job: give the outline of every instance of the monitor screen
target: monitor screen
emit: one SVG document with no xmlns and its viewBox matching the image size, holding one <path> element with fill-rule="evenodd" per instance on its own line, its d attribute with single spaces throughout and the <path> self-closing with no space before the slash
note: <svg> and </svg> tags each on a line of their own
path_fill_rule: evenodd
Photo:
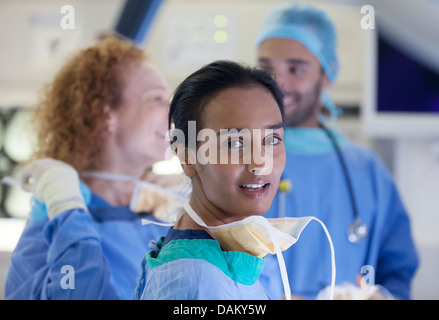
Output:
<svg viewBox="0 0 439 320">
<path fill-rule="evenodd" d="M 363 128 L 366 135 L 373 138 L 439 138 L 439 73 L 435 70 L 428 67 L 389 41 L 388 34 L 385 38 L 378 29 L 368 31 L 365 37 L 364 86 L 362 108 L 362 114 Z"/>
<path fill-rule="evenodd" d="M 439 113 L 439 73 L 433 70 L 428 68 L 405 53 L 392 46 L 383 36 L 378 35 L 378 44 L 377 49 L 378 61 L 377 76 L 377 108 L 378 112 L 387 112 L 430 113 L 435 112 Z"/>
</svg>

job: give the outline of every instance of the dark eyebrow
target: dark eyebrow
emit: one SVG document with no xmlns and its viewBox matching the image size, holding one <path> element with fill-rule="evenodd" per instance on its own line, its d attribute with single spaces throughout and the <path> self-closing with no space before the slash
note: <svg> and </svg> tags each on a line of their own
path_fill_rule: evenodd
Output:
<svg viewBox="0 0 439 320">
<path fill-rule="evenodd" d="M 282 128 L 285 126 L 283 121 L 280 123 L 268 126 L 266 129 L 270 129 L 274 130 Z M 239 132 L 246 128 L 224 128 L 221 130 L 225 130 L 229 131 L 227 132 L 228 134 L 230 130 L 237 130 Z M 221 131 L 217 133 L 217 136 L 221 135 Z"/>
<path fill-rule="evenodd" d="M 231 132 L 228 131 L 233 130 L 237 130 L 238 132 L 238 133 L 245 128 L 224 128 L 220 130 L 217 134 L 217 136 L 221 135 L 221 130 L 227 130 L 227 134 Z"/>
<path fill-rule="evenodd" d="M 309 63 L 310 62 L 302 59 L 287 59 L 286 62 L 290 64 L 301 65 L 308 65 Z M 271 60 L 270 58 L 266 58 L 262 57 L 263 58 L 258 58 L 258 63 L 261 64 L 270 64 Z"/>
<path fill-rule="evenodd" d="M 284 122 L 279 123 L 274 125 L 269 126 L 267 129 L 272 129 L 274 130 L 282 128 L 285 126 Z"/>
<path fill-rule="evenodd" d="M 270 61 L 270 59 L 269 58 L 265 58 L 261 57 L 263 58 L 258 58 L 258 63 L 264 62 L 265 63 L 271 62 Z"/>
<path fill-rule="evenodd" d="M 308 61 L 300 59 L 289 59 L 286 61 L 290 64 L 295 64 L 308 65 L 309 63 Z"/>
</svg>

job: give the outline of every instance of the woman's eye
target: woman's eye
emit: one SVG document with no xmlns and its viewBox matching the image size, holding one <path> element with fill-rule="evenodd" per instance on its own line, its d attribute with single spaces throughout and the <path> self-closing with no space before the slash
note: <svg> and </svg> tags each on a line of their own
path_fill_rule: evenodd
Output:
<svg viewBox="0 0 439 320">
<path fill-rule="evenodd" d="M 149 103 L 166 104 L 169 102 L 166 96 L 160 92 L 156 92 L 154 89 L 154 91 L 148 92 L 143 96 L 143 100 L 145 103 Z"/>
<path fill-rule="evenodd" d="M 164 97 L 162 96 L 154 96 L 152 99 L 152 101 L 156 102 L 154 103 L 162 104 L 166 103 L 166 101 Z"/>
<path fill-rule="evenodd" d="M 265 139 L 265 144 L 268 145 L 274 145 L 278 144 L 281 140 L 281 139 L 275 136 L 272 136 Z"/>
<path fill-rule="evenodd" d="M 157 96 L 153 99 L 156 101 L 160 102 L 164 102 L 166 101 L 166 97 L 165 97 L 161 95 L 159 96 Z"/>
<path fill-rule="evenodd" d="M 230 148 L 239 148 L 243 147 L 243 142 L 239 140 L 231 140 L 227 141 L 227 146 Z"/>
</svg>

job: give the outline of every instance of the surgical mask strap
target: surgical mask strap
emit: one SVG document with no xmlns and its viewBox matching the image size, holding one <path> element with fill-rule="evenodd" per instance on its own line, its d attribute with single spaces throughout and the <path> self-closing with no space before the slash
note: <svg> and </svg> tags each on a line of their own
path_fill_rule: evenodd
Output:
<svg viewBox="0 0 439 320">
<path fill-rule="evenodd" d="M 11 176 L 4 176 L 1 181 L 1 183 L 12 186 L 15 186 L 20 188 L 24 190 L 23 183 L 22 183 L 13 177 Z"/>
<path fill-rule="evenodd" d="M 199 225 L 203 227 L 215 229 L 215 227 L 211 227 L 206 225 L 206 224 L 198 215 L 192 208 L 189 203 L 190 199 L 190 197 L 189 197 L 184 201 L 183 206 L 183 207 L 190 217 Z"/>
<path fill-rule="evenodd" d="M 160 226 L 169 227 L 173 227 L 176 223 L 177 222 L 171 223 L 159 222 L 153 221 L 149 219 L 142 218 L 141 221 L 142 225 L 152 224 Z M 178 219 L 180 216 L 179 214 L 174 221 L 178 221 Z"/>
<path fill-rule="evenodd" d="M 285 297 L 286 300 L 291 300 L 291 291 L 287 272 L 285 263 L 282 252 L 279 245 L 279 238 L 276 233 L 277 232 L 272 229 L 276 229 L 266 220 L 261 220 L 263 226 L 269 234 L 274 245 L 275 251 L 276 256 L 278 261 L 279 267 L 281 273 L 281 277 L 283 285 Z"/>
<path fill-rule="evenodd" d="M 109 180 L 124 181 L 133 182 L 135 185 L 129 206 L 132 211 L 137 197 L 137 196 L 141 189 L 141 186 L 144 186 L 160 194 L 173 196 L 181 201 L 185 200 L 184 196 L 161 187 L 149 182 L 141 180 L 131 176 L 106 172 L 90 171 L 83 171 L 80 176 L 84 177 L 95 178 Z M 142 225 L 153 224 L 160 226 L 171 227 L 175 225 L 175 223 L 164 223 L 158 222 L 143 218 L 141 219 Z"/>
<path fill-rule="evenodd" d="M 171 227 L 175 225 L 175 223 L 162 223 L 154 221 L 148 219 L 142 218 L 141 221 L 142 225 L 152 224 L 160 226 L 169 227 Z"/>
<path fill-rule="evenodd" d="M 81 174 L 82 177 L 95 178 L 103 179 L 107 180 L 128 181 L 136 182 L 134 181 L 138 180 L 134 177 L 127 175 L 111 173 L 107 172 L 89 171 L 83 171 Z"/>
<path fill-rule="evenodd" d="M 178 193 L 171 191 L 152 183 L 145 181 L 139 179 L 131 176 L 104 172 L 88 171 L 81 172 L 81 176 L 86 177 L 104 179 L 109 180 L 126 181 L 130 181 L 136 184 L 134 192 L 138 192 L 140 190 L 140 186 L 144 186 L 147 188 L 157 192 L 158 193 L 167 196 L 172 196 L 182 201 L 183 201 L 185 197 Z"/>
<path fill-rule="evenodd" d="M 335 286 L 336 274 L 335 253 L 334 247 L 333 244 L 332 239 L 326 226 L 321 220 L 315 217 L 311 217 L 311 219 L 316 221 L 319 222 L 323 229 L 325 233 L 330 246 L 331 254 L 331 270 L 332 268 L 331 282 L 330 289 L 331 287 L 330 293 L 329 300 L 333 300 L 334 296 Z"/>
<path fill-rule="evenodd" d="M 281 274 L 284 290 L 286 300 L 291 300 L 291 293 L 290 286 L 287 274 L 286 266 L 284 260 L 282 252 L 279 245 L 279 237 L 276 232 L 282 232 L 275 229 L 268 221 L 262 220 L 261 221 L 263 225 L 269 234 L 275 247 L 275 251 L 277 258 Z M 336 271 L 335 258 L 335 252 L 333 244 L 332 239 L 325 225 L 322 221 L 315 217 L 311 217 L 312 220 L 319 222 L 323 229 L 326 235 L 328 242 L 330 246 L 331 254 L 331 267 L 332 271 L 331 278 L 331 287 L 329 300 L 333 300 L 335 288 Z"/>
<path fill-rule="evenodd" d="M 269 222 L 264 221 L 263 223 L 266 229 L 269 233 L 273 243 L 275 247 L 275 250 L 281 274 L 284 290 L 285 296 L 287 300 L 291 300 L 291 293 L 290 286 L 287 274 L 286 267 L 284 260 L 283 255 L 280 249 L 279 244 L 277 232 L 272 229 L 273 228 Z M 317 221 L 322 227 L 326 235 L 328 242 L 330 246 L 331 254 L 331 278 L 330 293 L 329 300 L 333 300 L 334 296 L 336 275 L 335 252 L 333 244 L 332 239 L 326 226 L 320 219 L 313 217 L 310 219 Z"/>
<path fill-rule="evenodd" d="M 190 207 L 189 202 L 190 198 L 188 197 L 184 202 L 183 206 L 186 211 L 196 223 L 202 226 L 207 227 L 207 225 L 195 214 L 194 213 L 193 209 Z M 142 225 L 153 224 L 161 226 L 164 226 L 171 227 L 175 225 L 175 223 L 163 223 L 157 222 L 147 219 L 142 219 Z M 179 215 L 176 220 L 181 216 Z"/>
<path fill-rule="evenodd" d="M 256 219 L 259 219 L 261 226 L 265 228 L 271 238 L 274 245 L 275 251 L 279 266 L 281 274 L 284 290 L 285 296 L 287 300 L 291 300 L 291 292 L 285 263 L 282 252 L 279 245 L 278 237 L 276 233 L 275 229 L 265 218 L 257 216 Z M 183 206 L 186 211 L 189 215 L 198 225 L 209 228 L 213 228 L 206 225 L 202 219 L 196 214 L 189 204 L 189 198 L 184 202 Z"/>
<path fill-rule="evenodd" d="M 291 300 L 291 291 L 289 282 L 285 263 L 281 249 L 280 249 L 278 232 L 282 234 L 284 233 L 278 230 L 269 223 L 269 221 L 262 217 L 256 216 L 255 218 L 259 221 L 261 226 L 264 227 L 269 234 L 274 245 L 275 251 L 279 266 L 284 289 L 285 297 L 287 300 Z M 313 220 L 319 222 L 323 229 L 325 233 L 330 246 L 331 252 L 331 265 L 332 269 L 331 282 L 330 300 L 333 300 L 335 288 L 336 271 L 335 258 L 335 252 L 333 244 L 332 239 L 324 223 L 320 219 L 313 217 L 309 217 Z M 182 206 L 189 215 L 198 225 L 212 229 L 214 229 L 217 227 L 211 227 L 207 226 L 204 222 L 196 213 L 189 204 L 189 199 L 188 197 Z"/>
</svg>

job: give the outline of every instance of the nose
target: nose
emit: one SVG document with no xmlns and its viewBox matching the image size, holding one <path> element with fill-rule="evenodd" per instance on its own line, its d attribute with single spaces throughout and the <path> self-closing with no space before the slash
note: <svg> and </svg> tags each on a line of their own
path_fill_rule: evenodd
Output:
<svg viewBox="0 0 439 320">
<path fill-rule="evenodd" d="M 249 171 L 250 172 L 255 175 L 266 175 L 270 173 L 272 171 L 268 170 L 268 166 L 262 165 L 264 166 L 253 166 L 253 167 L 248 169 Z"/>
<path fill-rule="evenodd" d="M 264 148 L 254 148 L 253 150 L 253 154 L 251 158 L 251 162 L 247 165 L 247 170 L 251 173 L 255 175 L 267 175 L 271 173 L 273 168 L 273 153 L 271 152 L 265 152 Z"/>
</svg>

